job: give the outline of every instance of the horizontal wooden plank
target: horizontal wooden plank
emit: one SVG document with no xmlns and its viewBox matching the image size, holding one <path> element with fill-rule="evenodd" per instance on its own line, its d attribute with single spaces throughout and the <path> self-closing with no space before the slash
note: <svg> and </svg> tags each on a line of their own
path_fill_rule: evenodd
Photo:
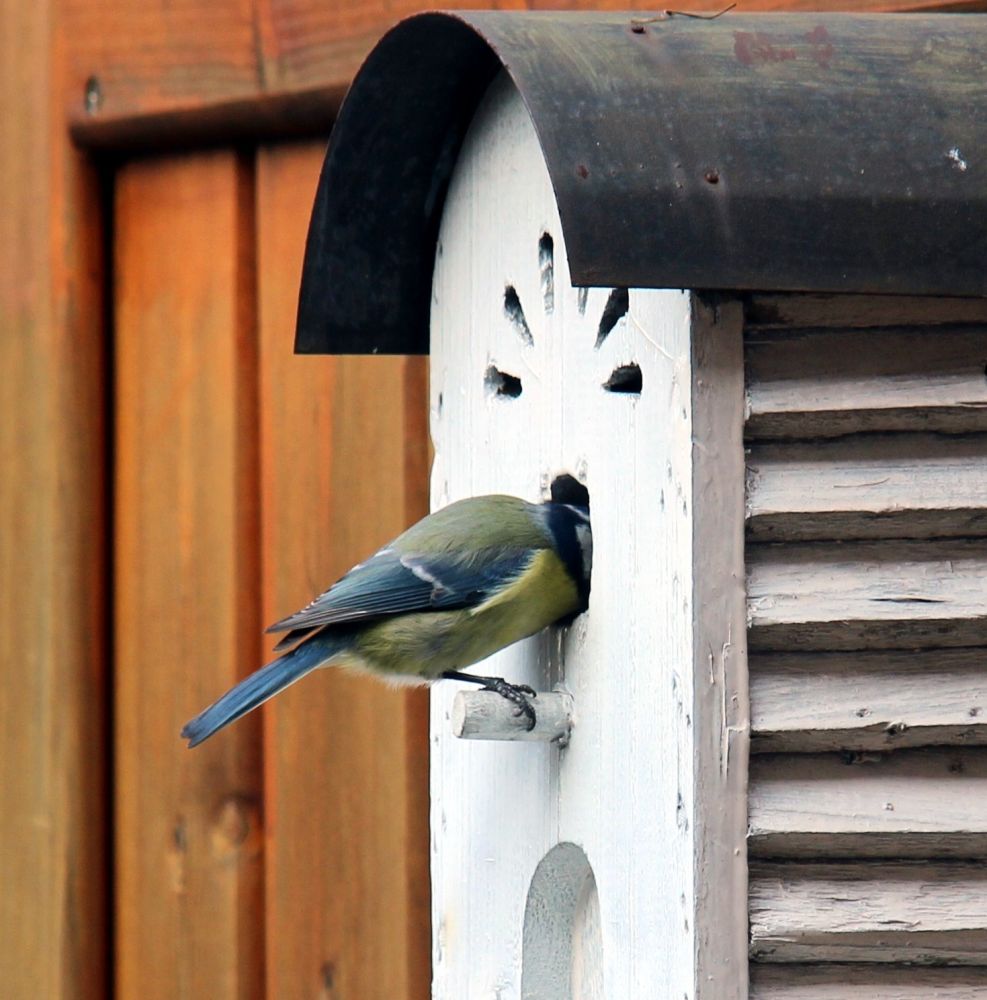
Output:
<svg viewBox="0 0 987 1000">
<path fill-rule="evenodd" d="M 775 754 L 756 756 L 751 761 L 749 784 L 749 851 L 753 856 L 835 858 L 860 857 L 928 858 L 987 857 L 987 753 L 982 749 L 936 750 L 884 753 Z"/>
<path fill-rule="evenodd" d="M 747 530 L 753 540 L 787 540 L 959 536 L 987 535 L 987 435 L 903 435 L 864 435 L 830 441 L 760 444 L 749 451 L 747 486 Z"/>
<path fill-rule="evenodd" d="M 772 965 L 752 962 L 750 1000 L 982 1000 L 987 994 L 987 968 L 931 968 L 866 964 L 790 965 Z"/>
<path fill-rule="evenodd" d="M 394 0 L 387 4 L 357 0 L 266 0 L 253 4 L 235 0 L 150 0 L 136 5 L 132 0 L 67 0 L 60 10 L 67 60 L 65 90 L 73 137 L 83 144 L 127 150 L 133 141 L 143 148 L 155 144 L 155 125 L 163 128 L 158 146 L 185 141 L 208 141 L 211 122 L 213 143 L 231 139 L 225 124 L 232 124 L 232 135 L 242 137 L 250 119 L 249 104 L 257 102 L 256 124 L 264 135 L 299 134 L 299 123 L 291 112 L 279 118 L 265 109 L 271 98 L 286 108 L 295 104 L 305 125 L 316 124 L 316 108 L 306 105 L 305 91 L 339 95 L 380 36 L 401 18 L 429 7 L 415 0 Z M 744 10 L 846 11 L 846 0 L 749 0 Z M 923 3 L 858 0 L 850 6 L 857 11 L 943 9 L 982 4 L 981 0 L 928 0 Z M 447 0 L 445 9 L 483 6 L 558 9 L 558 0 L 501 0 L 495 3 Z M 654 9 L 640 0 L 577 0 L 566 5 L 574 9 Z M 695 0 L 689 10 L 721 10 L 722 0 Z"/>
<path fill-rule="evenodd" d="M 987 356 L 987 326 L 952 325 L 941 327 L 866 329 L 816 329 L 782 333 L 756 332 L 747 336 L 745 354 L 747 370 L 748 438 L 836 436 L 856 432 L 900 430 L 958 432 L 987 431 L 987 379 L 983 370 Z"/>
<path fill-rule="evenodd" d="M 760 653 L 749 658 L 753 750 L 819 751 L 839 749 L 875 750 L 939 744 L 960 745 L 987 744 L 987 648 L 895 652 L 797 653 Z"/>
<path fill-rule="evenodd" d="M 987 323 L 987 299 L 914 296 L 783 293 L 754 293 L 749 296 L 745 308 L 745 326 L 749 329 L 782 329 L 826 327 L 851 328 L 902 326 L 921 326 L 968 323 Z"/>
<path fill-rule="evenodd" d="M 751 864 L 750 899 L 751 956 L 759 960 L 775 962 L 863 962 L 971 965 L 987 965 L 987 867 L 981 862 L 816 863 L 812 864 L 776 862 Z"/>
<path fill-rule="evenodd" d="M 818 543 L 755 545 L 748 548 L 748 607 L 751 649 L 853 649 L 871 647 L 898 648 L 987 645 L 987 542 L 975 540 L 930 542 L 896 541 L 876 542 Z"/>
</svg>

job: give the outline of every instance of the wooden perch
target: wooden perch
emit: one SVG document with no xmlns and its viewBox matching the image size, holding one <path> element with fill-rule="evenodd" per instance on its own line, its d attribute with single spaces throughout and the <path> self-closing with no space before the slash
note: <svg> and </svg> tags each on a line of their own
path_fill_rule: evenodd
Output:
<svg viewBox="0 0 987 1000">
<path fill-rule="evenodd" d="M 562 691 L 542 692 L 530 700 L 537 716 L 534 729 L 527 730 L 528 720 L 511 701 L 492 691 L 458 691 L 452 706 L 452 724 L 454 735 L 465 739 L 558 742 L 563 746 L 567 744 L 573 723 L 573 697 Z"/>
</svg>

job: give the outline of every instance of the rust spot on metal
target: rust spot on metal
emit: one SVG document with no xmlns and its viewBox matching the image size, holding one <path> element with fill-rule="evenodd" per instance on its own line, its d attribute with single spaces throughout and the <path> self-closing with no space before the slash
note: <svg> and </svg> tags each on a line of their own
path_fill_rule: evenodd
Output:
<svg viewBox="0 0 987 1000">
<path fill-rule="evenodd" d="M 715 185 L 719 183 L 720 177 L 718 171 L 715 169 L 710 169 L 704 172 L 704 180 L 711 185 Z"/>
<path fill-rule="evenodd" d="M 779 63 L 799 59 L 809 59 L 822 68 L 828 68 L 835 55 L 835 47 L 825 26 L 819 25 L 801 36 L 808 49 L 800 52 L 794 45 L 782 43 L 778 37 L 766 32 L 734 31 L 734 48 L 737 59 L 744 65 Z"/>
<path fill-rule="evenodd" d="M 777 63 L 797 59 L 795 48 L 778 44 L 771 34 L 760 32 L 734 31 L 734 50 L 738 61 L 745 65 Z"/>
<path fill-rule="evenodd" d="M 587 178 L 589 174 L 589 171 L 585 164 L 579 163 L 576 167 L 576 172 L 579 177 L 583 179 Z"/>
<path fill-rule="evenodd" d="M 810 46 L 810 56 L 821 68 L 828 68 L 836 52 L 826 27 L 820 24 L 813 29 L 804 36 L 806 41 Z"/>
</svg>

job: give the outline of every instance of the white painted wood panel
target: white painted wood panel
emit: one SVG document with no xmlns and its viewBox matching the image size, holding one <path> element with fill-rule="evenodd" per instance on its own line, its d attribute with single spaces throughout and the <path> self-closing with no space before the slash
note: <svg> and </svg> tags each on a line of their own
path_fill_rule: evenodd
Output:
<svg viewBox="0 0 987 1000">
<path fill-rule="evenodd" d="M 937 543 L 901 541 L 765 545 L 748 547 L 748 611 L 752 649 L 851 649 L 867 647 L 971 646 L 987 643 L 987 541 L 947 541 Z"/>
<path fill-rule="evenodd" d="M 758 444 L 751 448 L 748 460 L 747 500 L 749 537 L 754 540 L 777 541 L 791 540 L 958 536 L 981 536 L 987 534 L 987 435 L 956 436 L 897 434 L 856 436 L 846 439 L 778 444 Z"/>
<path fill-rule="evenodd" d="M 987 648 L 904 651 L 817 653 L 764 653 L 751 655 L 750 668 L 753 749 L 760 751 L 815 751 L 839 749 L 879 750 L 940 744 L 967 745 L 987 743 Z"/>
<path fill-rule="evenodd" d="M 833 436 L 866 431 L 939 431 L 953 433 L 987 431 L 987 379 L 984 368 L 987 357 L 987 325 L 854 330 L 826 329 L 749 333 L 746 338 L 748 433 L 749 438 Z"/>
<path fill-rule="evenodd" d="M 574 726 L 569 746 L 455 740 L 451 732 L 452 682 L 432 688 L 433 995 L 440 1000 L 532 996 L 635 998 L 654 995 L 655 984 L 675 999 L 740 1000 L 746 996 L 744 801 L 747 725 L 746 686 L 732 679 L 745 664 L 742 544 L 743 523 L 739 309 L 709 307 L 684 292 L 631 290 L 625 315 L 619 290 L 572 290 L 557 210 L 530 119 L 504 78 L 489 93 L 465 143 L 447 198 L 433 284 L 431 417 L 435 452 L 432 506 L 491 491 L 544 499 L 553 476 L 568 471 L 588 483 L 592 505 L 594 564 L 590 611 L 560 635 L 542 635 L 496 655 L 482 669 L 546 691 L 560 681 L 574 698 Z M 558 907 L 574 907 L 572 981 L 561 969 L 524 969 L 525 954 L 545 954 L 537 937 L 562 933 L 543 914 L 556 884 Z M 722 393 L 696 391 L 700 376 L 725 362 L 719 349 L 698 357 L 695 346 L 721 336 L 735 365 L 730 385 L 732 429 L 727 440 L 714 418 L 696 420 L 695 412 Z M 699 444 L 739 471 L 726 497 L 696 475 Z M 693 569 L 697 532 L 711 548 L 708 564 L 732 567 L 715 594 L 697 587 Z M 712 841 L 708 865 L 724 877 L 714 893 L 696 885 L 699 830 Z M 610 392 L 603 386 L 633 364 L 640 368 L 640 392 Z M 733 915 L 718 929 L 705 928 L 710 902 Z M 738 802 L 703 812 L 728 787 Z M 584 857 L 590 871 L 562 872 L 569 859 Z M 715 622 L 697 614 L 697 599 L 709 600 Z M 709 754 L 715 754 L 714 774 L 702 777 Z M 702 689 L 694 675 L 697 661 L 704 666 Z M 526 897 L 538 918 L 526 922 Z"/>
<path fill-rule="evenodd" d="M 836 964 L 828 966 L 770 965 L 754 964 L 752 970 L 750 1000 L 983 1000 L 987 995 L 987 968 L 926 968 L 901 966 Z"/>
<path fill-rule="evenodd" d="M 987 866 L 981 862 L 897 863 L 858 862 L 841 864 L 759 863 L 750 865 L 751 956 L 774 962 L 860 962 L 979 965 L 987 964 Z"/>
<path fill-rule="evenodd" d="M 968 858 L 987 856 L 987 752 L 980 750 L 902 750 L 894 753 L 763 755 L 751 761 L 749 815 L 750 832 L 748 844 L 751 854 L 763 857 L 825 857 Z"/>
</svg>

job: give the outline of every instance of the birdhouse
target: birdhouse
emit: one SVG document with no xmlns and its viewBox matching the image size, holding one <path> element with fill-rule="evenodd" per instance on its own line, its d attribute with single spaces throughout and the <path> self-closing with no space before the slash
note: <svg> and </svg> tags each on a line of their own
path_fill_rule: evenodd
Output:
<svg viewBox="0 0 987 1000">
<path fill-rule="evenodd" d="M 316 199 L 305 261 L 296 348 L 299 352 L 431 354 L 432 505 L 485 493 L 589 498 L 594 548 L 590 609 L 571 624 L 505 650 L 484 670 L 533 687 L 554 728 L 540 740 L 462 739 L 456 735 L 504 736 L 451 681 L 433 688 L 431 727 L 434 996 L 717 1000 L 987 995 L 986 869 L 970 862 L 987 854 L 987 149 L 987 16 L 722 15 L 472 13 L 420 15 L 397 26 L 371 53 L 339 115 Z"/>
</svg>

